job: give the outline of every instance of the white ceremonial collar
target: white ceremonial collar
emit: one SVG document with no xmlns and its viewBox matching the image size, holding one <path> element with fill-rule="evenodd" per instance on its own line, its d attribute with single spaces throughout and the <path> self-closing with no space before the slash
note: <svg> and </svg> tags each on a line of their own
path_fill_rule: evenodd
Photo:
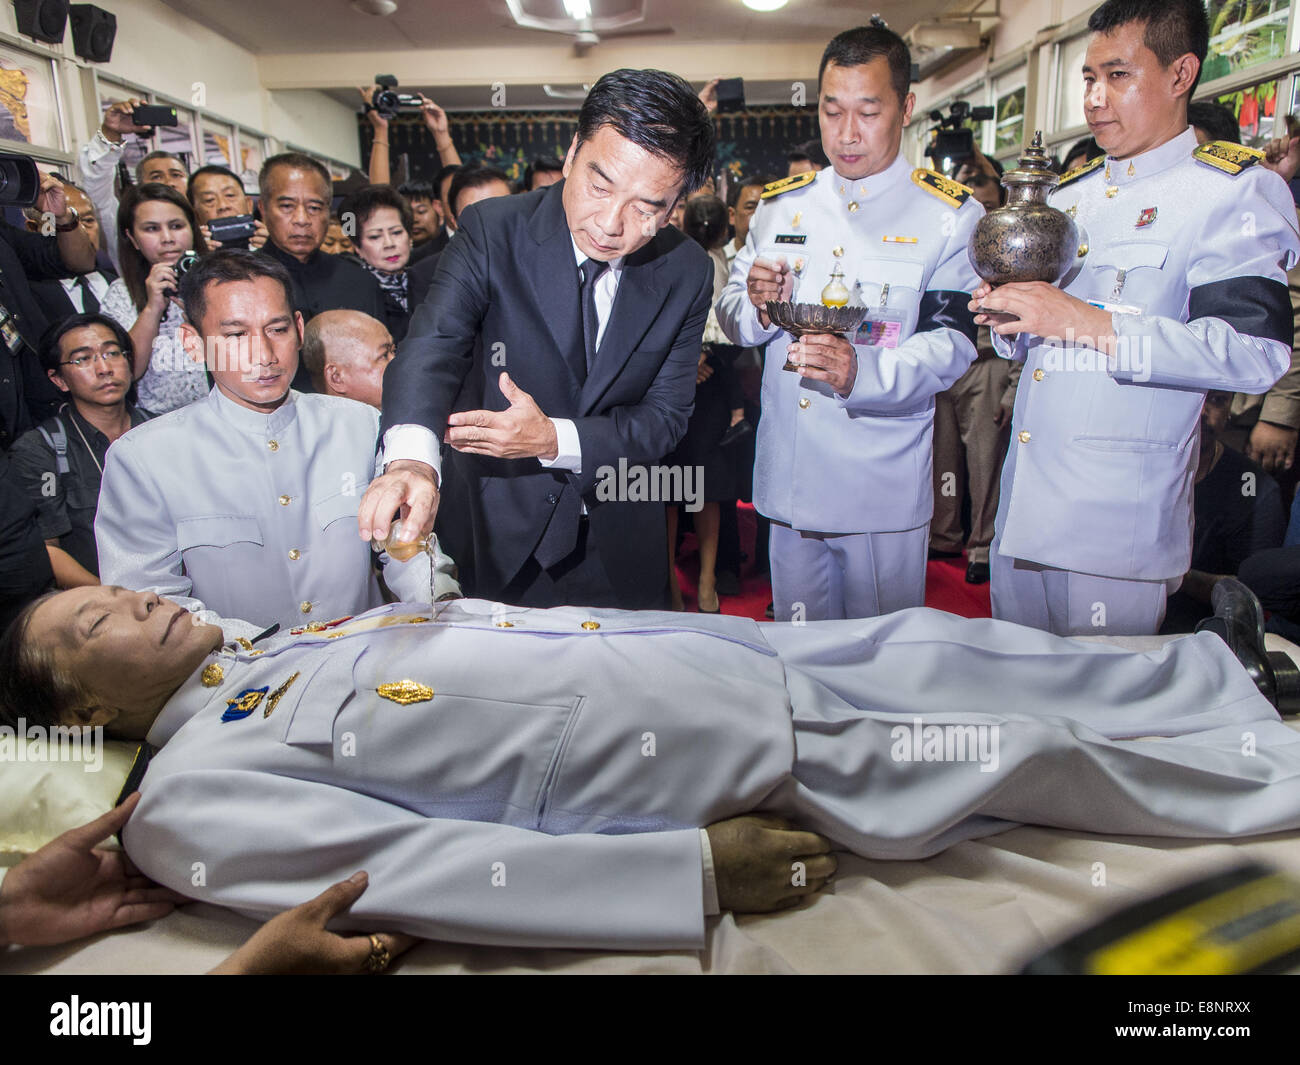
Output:
<svg viewBox="0 0 1300 1065">
<path fill-rule="evenodd" d="M 1189 158 L 1197 146 L 1195 131 L 1190 125 L 1186 130 L 1160 145 L 1138 155 L 1125 159 L 1116 159 L 1108 155 L 1105 164 L 1104 175 L 1107 185 L 1120 186 L 1151 176 Z"/>
<path fill-rule="evenodd" d="M 836 198 L 846 203 L 850 202 L 861 203 L 865 206 L 871 199 L 908 178 L 913 170 L 900 150 L 893 161 L 882 171 L 857 179 L 844 178 L 834 170 L 833 164 L 819 173 L 817 180 L 827 182 Z"/>
<path fill-rule="evenodd" d="M 273 412 L 266 414 L 241 406 L 226 396 L 214 385 L 207 399 L 222 419 L 247 433 L 261 437 L 280 433 L 295 421 L 297 412 L 296 392 L 290 389 L 283 403 Z"/>
</svg>

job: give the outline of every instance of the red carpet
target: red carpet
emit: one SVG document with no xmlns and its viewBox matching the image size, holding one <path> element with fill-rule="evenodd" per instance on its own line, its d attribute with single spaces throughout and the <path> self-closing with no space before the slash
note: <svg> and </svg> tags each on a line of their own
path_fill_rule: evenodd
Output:
<svg viewBox="0 0 1300 1065">
<path fill-rule="evenodd" d="M 970 585 L 965 582 L 965 559 L 931 560 L 927 565 L 926 606 L 969 617 L 991 617 L 988 584 Z M 753 572 L 754 542 L 756 529 L 755 512 L 750 504 L 741 503 L 737 507 L 741 549 L 750 558 L 741 567 L 741 594 L 737 596 L 719 596 L 721 613 L 764 621 L 767 604 L 772 600 L 768 574 Z M 695 596 L 699 562 L 695 538 L 692 532 L 684 538 L 677 560 L 677 570 L 686 609 L 694 612 L 698 606 Z"/>
</svg>

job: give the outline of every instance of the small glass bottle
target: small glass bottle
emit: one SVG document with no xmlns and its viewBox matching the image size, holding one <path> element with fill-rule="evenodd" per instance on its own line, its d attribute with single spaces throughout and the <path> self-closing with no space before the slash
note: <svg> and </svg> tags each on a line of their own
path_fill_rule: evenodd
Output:
<svg viewBox="0 0 1300 1065">
<path fill-rule="evenodd" d="M 830 280 L 821 293 L 821 301 L 824 306 L 836 308 L 847 306 L 850 299 L 850 292 L 843 282 L 843 273 L 838 263 L 833 269 Z"/>
</svg>

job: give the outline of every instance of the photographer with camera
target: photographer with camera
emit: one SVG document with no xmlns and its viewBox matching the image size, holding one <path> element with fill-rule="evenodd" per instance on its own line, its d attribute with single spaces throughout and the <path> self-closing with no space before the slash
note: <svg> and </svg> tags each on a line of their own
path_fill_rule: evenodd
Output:
<svg viewBox="0 0 1300 1065">
<path fill-rule="evenodd" d="M 43 221 L 42 232 L 28 232 L 0 221 L 0 449 L 5 449 L 37 419 L 52 411 L 59 397 L 35 361 L 40 339 L 48 323 L 33 293 L 30 281 L 58 279 L 95 270 L 95 251 L 90 239 L 79 223 L 76 211 L 69 205 L 58 177 L 41 173 L 31 159 L 21 156 L 0 155 L 0 205 L 35 205 Z"/>
<path fill-rule="evenodd" d="M 180 278 L 202 245 L 197 221 L 189 200 L 169 186 L 151 183 L 129 187 L 123 195 L 117 218 L 118 254 L 122 276 L 111 284 L 102 303 L 102 310 L 129 331 L 134 349 L 133 375 L 138 384 L 139 406 L 154 416 L 183 407 L 206 395 L 209 385 L 202 365 L 186 357 L 177 334 L 184 316 L 177 294 Z"/>
<path fill-rule="evenodd" d="M 116 223 L 120 203 L 115 187 L 116 170 L 125 146 L 125 135 L 129 133 L 144 137 L 153 136 L 156 126 L 136 121 L 147 117 L 160 118 L 159 112 L 169 109 L 152 107 L 142 98 L 130 98 L 111 104 L 106 110 L 100 128 L 78 153 L 78 166 L 81 182 L 99 218 L 103 232 L 102 244 L 116 269 L 122 270 L 118 257 L 118 236 Z M 156 182 L 170 186 L 185 195 L 188 174 L 183 160 L 169 152 L 153 151 L 136 166 L 136 181 L 140 183 Z"/>
<path fill-rule="evenodd" d="M 240 178 L 227 167 L 213 164 L 201 167 L 190 176 L 186 192 L 196 215 L 207 250 L 212 251 L 224 247 L 258 250 L 265 244 L 269 234 L 265 224 L 254 216 L 253 206 Z"/>
<path fill-rule="evenodd" d="M 442 166 L 460 166 L 461 159 L 450 136 L 448 119 L 444 110 L 422 94 L 405 94 L 396 92 L 397 79 L 390 75 L 377 75 L 375 84 L 368 88 L 359 88 L 367 117 L 373 127 L 373 138 L 368 170 L 372 184 L 391 184 L 388 126 L 391 119 L 401 112 L 419 109 L 428 130 L 433 138 Z"/>
</svg>

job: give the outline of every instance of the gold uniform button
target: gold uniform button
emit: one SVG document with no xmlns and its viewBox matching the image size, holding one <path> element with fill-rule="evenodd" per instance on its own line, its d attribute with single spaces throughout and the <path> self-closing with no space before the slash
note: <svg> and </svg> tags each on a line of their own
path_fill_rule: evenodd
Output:
<svg viewBox="0 0 1300 1065">
<path fill-rule="evenodd" d="M 1023 430 L 1018 433 L 1018 439 L 1022 444 L 1030 442 L 1031 437 L 1029 430 Z"/>
<path fill-rule="evenodd" d="M 267 445 L 269 449 L 274 452 L 278 450 L 279 445 L 276 440 L 270 440 Z"/>
<path fill-rule="evenodd" d="M 1118 191 L 1118 187 L 1111 186 L 1106 189 L 1106 196 L 1109 198 L 1113 198 L 1117 195 Z"/>
<path fill-rule="evenodd" d="M 799 400 L 799 407 L 804 410 L 808 409 L 811 405 L 811 401 L 809 397 L 804 397 Z"/>
<path fill-rule="evenodd" d="M 507 628 L 514 627 L 514 623 L 510 621 L 506 620 L 496 621 L 496 627 Z"/>
<path fill-rule="evenodd" d="M 856 213 L 859 209 L 859 204 L 855 201 L 850 201 L 847 206 L 850 213 Z"/>
<path fill-rule="evenodd" d="M 278 501 L 281 506 L 287 506 L 291 503 L 291 498 L 288 494 L 283 494 L 279 496 Z"/>
<path fill-rule="evenodd" d="M 584 630 L 592 631 L 600 628 L 600 623 L 590 620 L 582 623 L 581 626 Z"/>
<path fill-rule="evenodd" d="M 1083 243 L 1078 247 L 1077 258 L 1083 258 L 1089 253 L 1089 244 Z"/>
<path fill-rule="evenodd" d="M 1032 376 L 1034 381 L 1041 382 L 1045 377 L 1045 372 L 1041 369 L 1034 369 Z"/>
<path fill-rule="evenodd" d="M 291 549 L 288 553 L 289 560 L 297 561 L 300 557 L 300 551 L 297 549 Z"/>
<path fill-rule="evenodd" d="M 305 601 L 300 604 L 300 611 L 304 614 L 310 613 L 313 605 L 309 601 Z M 1023 436 L 1028 434 L 1022 434 Z"/>
</svg>

